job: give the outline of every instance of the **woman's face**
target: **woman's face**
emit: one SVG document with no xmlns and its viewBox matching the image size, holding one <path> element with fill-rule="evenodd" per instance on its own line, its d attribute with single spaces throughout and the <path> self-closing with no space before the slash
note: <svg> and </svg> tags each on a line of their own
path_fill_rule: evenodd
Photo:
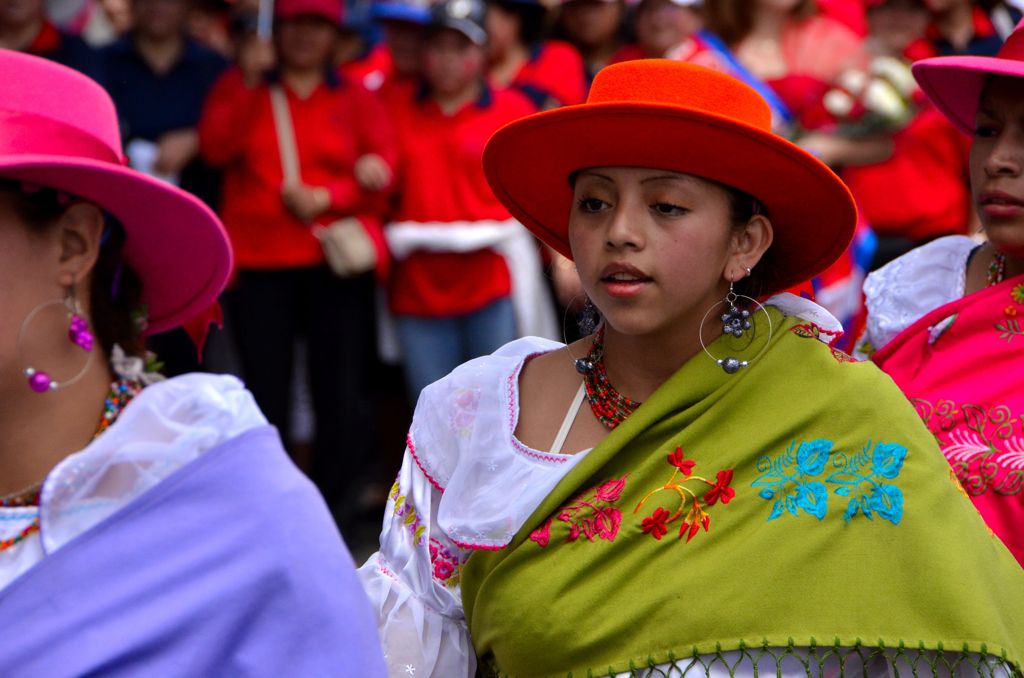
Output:
<svg viewBox="0 0 1024 678">
<path fill-rule="evenodd" d="M 881 42 L 890 53 L 900 54 L 914 41 L 924 37 L 931 15 L 925 6 L 916 0 L 887 0 L 883 4 L 868 11 L 866 15 L 870 35 Z"/>
<path fill-rule="evenodd" d="M 411 77 L 419 74 L 421 66 L 422 54 L 425 33 L 423 27 L 412 22 L 393 20 L 383 21 L 383 29 L 384 39 L 391 54 L 396 73 L 404 77 Z"/>
<path fill-rule="evenodd" d="M 503 56 L 508 49 L 520 42 L 521 21 L 518 15 L 497 3 L 491 3 L 486 14 L 485 24 L 488 36 L 488 47 L 491 54 L 497 57 Z"/>
<path fill-rule="evenodd" d="M 188 6 L 185 0 L 134 0 L 132 6 L 132 24 L 136 32 L 146 37 L 157 39 L 167 39 L 183 35 L 188 17 Z"/>
<path fill-rule="evenodd" d="M 332 61 L 337 42 L 337 30 L 330 21 L 318 16 L 306 15 L 282 21 L 278 27 L 277 36 L 278 47 L 282 64 L 287 68 L 306 71 L 325 67 Z"/>
<path fill-rule="evenodd" d="M 688 8 L 676 4 L 671 0 L 646 0 L 640 6 L 636 15 L 635 28 L 638 42 L 644 49 L 647 55 L 653 57 L 664 57 L 667 52 L 681 43 L 701 28 L 700 20 L 694 12 Z"/>
<path fill-rule="evenodd" d="M 739 279 L 744 268 L 737 265 L 737 235 L 731 222 L 729 196 L 722 187 L 693 176 L 655 169 L 610 167 L 584 170 L 577 175 L 574 188 L 574 200 L 569 223 L 569 241 L 584 290 L 612 328 L 622 333 L 634 335 L 650 334 L 672 328 L 697 331 L 702 316 L 711 305 L 721 300 L 728 286 L 727 274 Z"/>
<path fill-rule="evenodd" d="M 44 18 L 44 0 L 0 0 L 0 27 L 15 29 L 23 27 Z"/>
<path fill-rule="evenodd" d="M 11 389 L 26 389 L 23 374 L 25 360 L 33 360 L 33 355 L 49 352 L 51 340 L 66 343 L 67 325 L 60 326 L 62 315 L 60 306 L 56 305 L 39 314 L 27 329 L 23 352 L 31 355 L 19 355 L 18 338 L 23 322 L 38 305 L 64 297 L 64 291 L 59 282 L 59 245 L 51 234 L 38 234 L 31 231 L 14 209 L 14 196 L 10 191 L 0 190 L 0 403 Z"/>
<path fill-rule="evenodd" d="M 993 77 L 983 91 L 976 121 L 976 129 L 970 153 L 970 173 L 972 192 L 981 222 L 990 240 L 1000 251 L 1019 259 L 1024 259 L 1024 96 L 1021 89 L 1024 79 L 1009 77 Z"/>
<path fill-rule="evenodd" d="M 617 1 L 597 0 L 571 0 L 562 7 L 562 21 L 567 36 L 571 42 L 584 49 L 594 49 L 614 41 L 618 32 L 623 12 L 623 4 Z"/>
<path fill-rule="evenodd" d="M 441 29 L 428 38 L 424 54 L 424 75 L 432 91 L 440 96 L 454 96 L 464 91 L 483 76 L 485 61 L 484 49 L 475 44 L 460 32 L 450 29 Z"/>
</svg>

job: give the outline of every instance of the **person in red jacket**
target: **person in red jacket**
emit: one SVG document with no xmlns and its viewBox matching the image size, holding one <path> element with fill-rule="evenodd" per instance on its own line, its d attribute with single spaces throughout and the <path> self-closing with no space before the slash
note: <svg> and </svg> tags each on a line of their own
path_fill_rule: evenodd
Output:
<svg viewBox="0 0 1024 678">
<path fill-rule="evenodd" d="M 374 355 L 374 274 L 370 272 L 345 278 L 335 275 L 325 263 L 322 247 L 313 228 L 354 216 L 377 245 L 379 268 L 387 262 L 380 223 L 390 191 L 395 154 L 394 139 L 382 107 L 360 84 L 342 80 L 331 64 L 341 13 L 340 0 L 279 0 L 275 11 L 277 23 L 273 45 L 254 37 L 244 43 L 239 58 L 240 67 L 225 74 L 210 93 L 199 128 L 202 154 L 211 164 L 224 168 L 223 217 L 236 254 L 237 284 L 227 299 L 229 318 L 236 336 L 246 382 L 270 421 L 288 435 L 294 346 L 298 336 L 305 339 L 315 422 L 312 476 L 330 505 L 343 514 L 348 480 L 356 475 L 354 468 L 370 455 L 367 369 Z M 272 87 L 283 91 L 291 117 L 298 160 L 298 178 L 285 181 L 272 101 Z"/>
<path fill-rule="evenodd" d="M 487 36 L 484 27 L 485 6 L 481 0 L 447 0 L 435 6 L 424 56 L 424 81 L 422 87 L 392 109 L 400 150 L 399 201 L 394 220 L 387 228 L 387 240 L 395 260 L 388 290 L 411 397 L 415 398 L 423 387 L 441 377 L 465 360 L 489 353 L 516 337 L 510 270 L 500 251 L 523 231 L 493 194 L 485 179 L 481 163 L 482 150 L 489 136 L 504 124 L 536 110 L 532 103 L 519 91 L 494 89 L 485 82 Z"/>
<path fill-rule="evenodd" d="M 636 42 L 620 48 L 612 58 L 610 63 L 646 58 L 679 58 L 679 53 L 686 50 L 703 26 L 702 0 L 640 0 L 635 9 L 634 27 Z"/>
<path fill-rule="evenodd" d="M 372 48 L 364 59 L 342 65 L 342 72 L 359 79 L 366 88 L 376 93 L 389 106 L 394 99 L 402 99 L 407 92 L 414 89 L 420 79 L 423 43 L 427 25 L 430 20 L 430 10 L 422 0 L 386 0 L 372 4 L 370 12 L 371 16 L 380 27 L 383 40 Z"/>
<path fill-rule="evenodd" d="M 584 59 L 588 90 L 596 73 L 611 62 L 612 58 L 622 45 L 624 29 L 628 14 L 627 4 L 625 0 L 562 0 L 561 13 L 556 33 L 577 48 Z"/>
<path fill-rule="evenodd" d="M 498 87 L 511 86 L 521 90 L 541 109 L 582 103 L 586 96 L 587 83 L 583 60 L 578 51 L 567 42 L 543 39 L 547 10 L 539 0 L 490 0 L 486 17 L 486 25 L 489 41 L 489 75 L 491 83 Z"/>
<path fill-rule="evenodd" d="M 970 139 L 943 116 L 915 85 L 910 92 L 912 116 L 905 125 L 891 132 L 893 151 L 889 157 L 877 163 L 843 168 L 841 175 L 855 196 L 860 211 L 878 237 L 878 246 L 870 268 L 875 269 L 912 249 L 942 236 L 967 234 L 971 230 L 973 218 L 968 178 L 968 160 Z M 930 17 L 927 6 L 920 0 L 865 0 L 869 30 L 866 44 L 873 57 L 900 61 L 905 64 L 903 73 L 909 75 L 909 63 L 916 56 L 931 56 L 920 50 L 921 40 Z"/>
</svg>

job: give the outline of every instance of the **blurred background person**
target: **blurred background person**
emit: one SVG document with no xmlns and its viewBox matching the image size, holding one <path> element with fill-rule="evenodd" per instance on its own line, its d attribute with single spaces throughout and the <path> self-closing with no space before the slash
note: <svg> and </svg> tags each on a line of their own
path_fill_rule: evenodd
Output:
<svg viewBox="0 0 1024 678">
<path fill-rule="evenodd" d="M 865 46 L 873 58 L 857 97 L 847 91 L 837 93 L 848 98 L 850 103 L 863 108 L 865 99 L 880 99 L 894 115 L 889 126 L 893 147 L 892 156 L 878 163 L 843 168 L 842 176 L 856 197 L 860 211 L 877 236 L 877 249 L 871 265 L 872 270 L 915 247 L 942 236 L 968 233 L 972 228 L 973 217 L 968 180 L 968 155 L 970 138 L 954 127 L 923 95 L 910 74 L 911 61 L 931 54 L 921 40 L 931 18 L 923 0 L 870 0 L 866 3 L 868 32 Z"/>
<path fill-rule="evenodd" d="M 1021 10 L 998 0 L 989 0 L 982 2 L 975 0 L 927 0 L 927 5 L 932 14 L 933 19 L 927 34 L 927 40 L 938 56 L 970 55 L 975 56 L 994 56 L 1021 19 Z"/>
<path fill-rule="evenodd" d="M 517 336 L 511 270 L 499 248 L 525 232 L 496 198 L 485 180 L 481 163 L 482 150 L 489 136 L 504 124 L 536 110 L 528 98 L 517 90 L 492 88 L 486 81 L 486 7 L 481 0 L 445 0 L 434 7 L 423 59 L 423 84 L 394 107 L 394 120 L 401 154 L 398 191 L 399 201 L 393 221 L 387 228 L 387 238 L 394 260 L 389 288 L 389 301 L 402 354 L 409 396 L 414 402 L 421 389 L 466 360 L 490 353 Z"/>
<path fill-rule="evenodd" d="M 207 93 L 229 63 L 222 56 L 188 36 L 186 32 L 191 0 L 132 0 L 131 31 L 101 51 L 108 92 L 116 104 L 127 156 L 132 167 L 181 187 L 216 209 L 221 176 L 198 157 L 199 145 L 197 127 Z M 175 375 L 200 370 L 201 359 L 186 330 L 176 329 L 150 338 L 149 345 L 160 356 L 166 374 Z"/>
<path fill-rule="evenodd" d="M 97 46 L 103 46 L 109 44 L 129 31 L 131 27 L 131 5 L 129 0 L 96 0 L 95 10 L 89 21 L 83 30 L 82 37 L 90 44 Z"/>
<path fill-rule="evenodd" d="M 210 93 L 199 129 L 202 154 L 212 164 L 223 168 L 225 177 L 222 214 L 236 252 L 237 283 L 227 296 L 227 306 L 246 381 L 270 421 L 287 436 L 293 399 L 293 349 L 300 338 L 306 345 L 307 370 L 315 422 L 311 476 L 342 523 L 352 507 L 352 486 L 371 453 L 370 401 L 366 396 L 374 343 L 374 273 L 370 272 L 342 278 L 326 265 L 323 249 L 313 229 L 353 216 L 374 245 L 381 270 L 387 263 L 380 226 L 392 180 L 394 140 L 382 108 L 359 83 L 340 78 L 333 62 L 342 9 L 336 0 L 281 0 L 275 8 L 276 20 L 273 46 L 252 35 L 241 43 L 238 68 L 227 72 Z M 284 94 L 295 145 L 298 177 L 286 180 L 272 100 L 272 86 Z"/>
<path fill-rule="evenodd" d="M 59 28 L 46 17 L 45 0 L 0 0 L 0 48 L 24 52 L 49 59 L 79 71 L 102 83 L 104 82 L 100 59 L 97 53 L 79 37 Z"/>
<path fill-rule="evenodd" d="M 863 138 L 853 142 L 837 135 L 813 133 L 820 129 L 824 130 L 835 121 L 824 105 L 823 97 L 845 71 L 864 69 L 870 59 L 861 37 L 841 23 L 819 13 L 813 0 L 717 0 L 706 5 L 707 28 L 720 39 L 724 58 L 749 82 L 753 81 L 772 106 L 777 129 L 791 136 L 799 136 L 801 144 L 832 167 L 874 161 L 885 157 L 889 151 L 887 144 L 869 145 Z"/>
<path fill-rule="evenodd" d="M 563 41 L 545 39 L 547 30 L 548 9 L 537 0 L 492 0 L 488 5 L 486 21 L 488 37 L 489 79 L 495 87 L 515 87 L 524 93 L 541 109 L 582 103 L 586 96 L 587 84 L 582 57 L 573 46 Z"/>
<path fill-rule="evenodd" d="M 187 26 L 187 33 L 192 39 L 214 51 L 226 58 L 231 58 L 233 54 L 230 26 L 232 11 L 236 5 L 225 0 L 191 0 Z"/>
<path fill-rule="evenodd" d="M 368 90 L 376 92 L 389 105 L 395 99 L 401 100 L 418 85 L 421 76 L 424 39 L 430 19 L 430 11 L 428 6 L 412 0 L 389 0 L 373 3 L 369 14 L 380 29 L 382 40 L 370 49 L 369 53 L 363 58 L 343 65 L 343 73 L 359 80 Z"/>
<path fill-rule="evenodd" d="M 557 27 L 557 34 L 575 47 L 583 57 L 588 88 L 594 76 L 602 68 L 610 63 L 613 56 L 626 40 L 623 36 L 628 26 L 626 3 L 622 0 L 566 0 L 561 7 L 561 13 Z"/>
<path fill-rule="evenodd" d="M 635 42 L 625 46 L 618 50 L 612 59 L 613 63 L 634 59 L 649 58 L 671 58 L 690 61 L 685 55 L 688 50 L 694 50 L 689 45 L 703 26 L 702 5 L 701 0 L 641 0 L 635 9 L 634 20 Z"/>
</svg>

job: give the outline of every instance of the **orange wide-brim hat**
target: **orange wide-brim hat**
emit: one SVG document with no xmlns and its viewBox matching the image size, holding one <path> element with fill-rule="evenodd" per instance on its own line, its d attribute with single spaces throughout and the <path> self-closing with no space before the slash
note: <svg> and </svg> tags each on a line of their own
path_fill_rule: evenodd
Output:
<svg viewBox="0 0 1024 678">
<path fill-rule="evenodd" d="M 852 238 L 858 214 L 849 189 L 828 167 L 812 155 L 772 132 L 768 104 L 750 87 L 730 76 L 696 65 L 660 59 L 632 61 L 609 66 L 597 74 L 586 103 L 530 115 L 506 125 L 491 137 L 483 154 L 484 171 L 495 194 L 517 220 L 561 254 L 573 258 L 567 234 L 573 194 L 569 175 L 586 168 L 620 166 L 669 170 L 713 180 L 747 193 L 761 202 L 774 228 L 774 241 L 757 268 L 765 295 L 784 290 L 823 271 L 843 253 Z"/>
</svg>

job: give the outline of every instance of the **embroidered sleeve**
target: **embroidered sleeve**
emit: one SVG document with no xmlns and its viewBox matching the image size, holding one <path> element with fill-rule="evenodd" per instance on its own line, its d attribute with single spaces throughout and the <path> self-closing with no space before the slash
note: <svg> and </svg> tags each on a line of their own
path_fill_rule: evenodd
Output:
<svg viewBox="0 0 1024 678">
<path fill-rule="evenodd" d="M 443 489 L 422 470 L 413 454 L 415 447 L 411 439 L 400 473 L 391 490 L 385 513 L 379 551 L 370 557 L 358 572 L 376 613 L 384 652 L 390 675 L 470 677 L 476 673 L 476 661 L 462 609 L 459 577 L 468 553 L 454 545 L 437 526 L 436 515 Z"/>
</svg>

